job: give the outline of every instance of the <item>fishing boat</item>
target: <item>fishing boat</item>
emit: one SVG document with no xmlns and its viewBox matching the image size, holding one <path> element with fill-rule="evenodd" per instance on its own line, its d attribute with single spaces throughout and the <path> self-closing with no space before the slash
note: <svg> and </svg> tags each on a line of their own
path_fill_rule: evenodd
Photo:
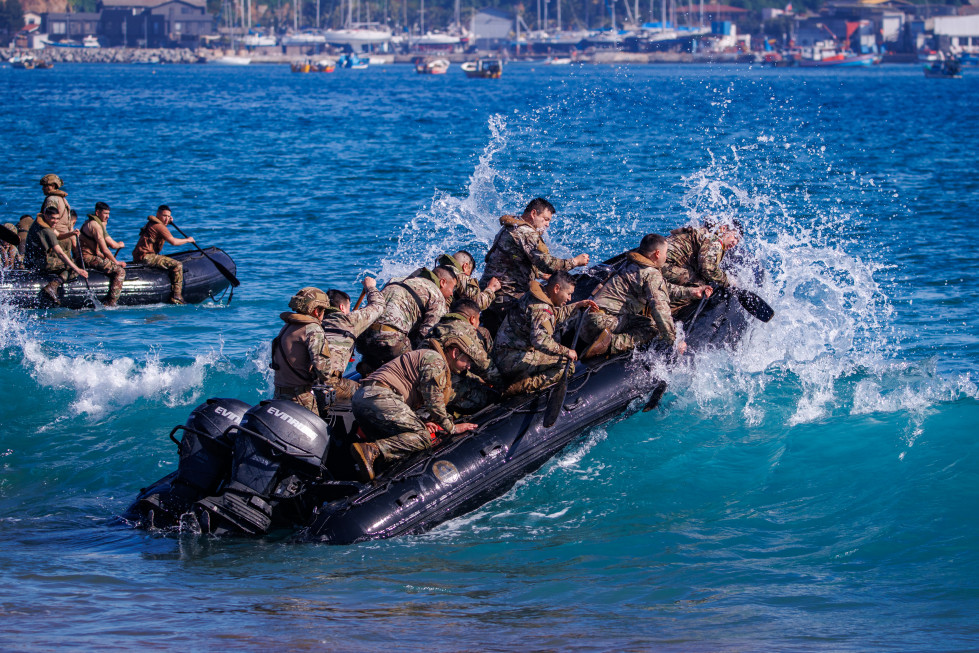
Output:
<svg viewBox="0 0 979 653">
<path fill-rule="evenodd" d="M 34 69 L 37 61 L 33 55 L 28 54 L 26 55 L 18 55 L 13 57 L 9 60 L 13 69 L 26 69 L 28 70 Z"/>
<path fill-rule="evenodd" d="M 359 57 L 356 53 L 352 52 L 340 56 L 337 62 L 337 65 L 342 68 L 357 70 L 367 69 L 369 65 L 369 59 Z"/>
<path fill-rule="evenodd" d="M 501 77 L 503 68 L 503 61 L 500 59 L 480 59 L 470 62 L 464 62 L 461 66 L 467 77 L 474 78 L 497 79 Z"/>
<path fill-rule="evenodd" d="M 263 401 L 254 407 L 235 399 L 214 398 L 195 408 L 185 424 L 170 430 L 170 438 L 178 445 L 178 469 L 142 490 L 121 518 L 130 525 L 143 529 L 226 535 L 264 535 L 279 529 L 288 529 L 295 540 L 342 544 L 420 533 L 476 509 L 504 493 L 590 429 L 642 410 L 655 409 L 667 385 L 652 372 L 655 362 L 665 360 L 669 353 L 654 350 L 581 361 L 566 383 L 507 399 L 465 419 L 480 425 L 474 432 L 450 438 L 383 471 L 371 482 L 361 482 L 349 449 L 361 436 L 349 404 L 333 403 L 324 420 L 294 402 L 282 400 Z M 686 314 L 687 346 L 692 351 L 737 344 L 751 319 L 744 298 L 720 292 Z M 592 286 L 579 283 L 578 296 L 585 295 Z"/>
<path fill-rule="evenodd" d="M 295 73 L 333 73 L 336 69 L 336 61 L 325 59 L 323 60 L 312 61 L 308 60 L 290 63 L 291 71 Z"/>
<path fill-rule="evenodd" d="M 960 62 L 956 59 L 950 57 L 949 59 L 939 60 L 924 66 L 924 74 L 926 78 L 962 79 L 962 75 Z"/>
<path fill-rule="evenodd" d="M 183 263 L 184 275 L 183 299 L 189 304 L 201 303 L 209 299 L 217 301 L 230 284 L 230 280 L 217 266 L 223 266 L 224 270 L 234 276 L 236 267 L 233 261 L 222 249 L 211 247 L 201 251 L 194 250 L 168 255 Z M 130 306 L 166 303 L 171 295 L 171 281 L 167 271 L 131 262 L 126 268 L 126 276 L 118 304 Z M 6 270 L 0 276 L 0 301 L 24 308 L 43 308 L 52 304 L 41 289 L 54 277 L 31 270 Z M 87 285 L 85 279 L 79 278 L 62 285 L 58 295 L 62 308 L 77 309 L 93 306 L 92 298 L 102 301 L 108 296 L 110 281 L 106 275 L 90 269 Z"/>
<path fill-rule="evenodd" d="M 796 63 L 802 67 L 867 67 L 879 64 L 881 60 L 881 56 L 877 54 L 857 54 L 848 51 L 840 52 L 821 52 L 817 51 L 807 56 L 803 55 Z"/>
<path fill-rule="evenodd" d="M 417 58 L 415 62 L 415 69 L 417 74 L 427 74 L 436 75 L 445 74 L 448 70 L 450 66 L 450 62 L 445 58 L 429 59 Z"/>
</svg>

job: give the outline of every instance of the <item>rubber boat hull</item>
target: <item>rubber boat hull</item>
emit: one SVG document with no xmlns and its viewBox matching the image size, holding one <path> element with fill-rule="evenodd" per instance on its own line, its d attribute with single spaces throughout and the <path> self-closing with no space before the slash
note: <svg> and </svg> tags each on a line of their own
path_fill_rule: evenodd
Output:
<svg viewBox="0 0 979 653">
<path fill-rule="evenodd" d="M 342 545 L 425 532 L 455 517 L 471 512 L 508 491 L 517 481 L 541 467 L 550 458 L 592 428 L 655 406 L 666 385 L 652 373 L 652 363 L 666 355 L 662 352 L 642 352 L 586 361 L 577 365 L 555 425 L 545 429 L 542 419 L 551 394 L 550 388 L 529 396 L 515 397 L 480 412 L 471 419 L 481 425 L 473 434 L 450 440 L 384 471 L 372 483 L 358 483 L 349 450 L 358 430 L 349 407 L 335 406 L 327 422 L 329 437 L 321 475 L 300 494 L 295 479 L 254 502 L 267 507 L 287 484 L 291 498 L 270 509 L 272 528 L 291 528 L 295 540 Z M 226 443 L 214 448 L 223 451 L 224 480 L 218 485 L 189 478 L 189 485 L 178 481 L 180 469 L 141 491 L 122 519 L 148 531 L 156 528 L 225 533 L 208 529 L 207 520 L 200 520 L 202 504 L 215 505 L 213 494 L 237 485 L 231 467 L 239 470 L 239 444 L 226 444 L 235 438 L 234 428 L 199 437 Z M 751 319 L 732 296 L 711 298 L 693 325 L 687 326 L 689 349 L 700 350 L 737 344 Z M 269 415 L 295 423 L 296 419 L 319 420 L 316 416 L 288 401 L 265 401 L 246 412 L 239 401 L 211 399 L 191 415 L 246 415 L 240 432 L 256 434 L 255 429 L 243 428 L 253 412 L 274 422 Z M 277 458 L 271 449 L 260 457 L 263 477 L 267 478 Z M 180 444 L 183 467 L 201 466 L 189 455 L 185 466 L 182 452 L 201 449 L 194 444 Z M 205 488 L 198 497 L 186 497 L 190 486 Z M 229 446 L 235 449 L 235 465 L 227 462 Z M 200 429 L 189 421 L 187 429 L 200 434 Z M 237 533 L 260 536 L 265 532 Z M 200 501 L 208 491 L 212 496 Z"/>
<path fill-rule="evenodd" d="M 182 262 L 184 273 L 183 297 L 188 304 L 195 304 L 216 297 L 230 285 L 229 280 L 219 272 L 216 266 L 197 250 L 176 253 L 168 256 Z M 126 268 L 126 276 L 118 304 L 130 306 L 166 303 L 171 295 L 171 281 L 167 271 L 148 267 L 141 264 L 129 263 Z M 0 295 L 16 306 L 27 308 L 49 307 L 53 304 L 42 292 L 42 288 L 54 277 L 27 270 L 5 271 L 0 279 Z M 62 308 L 79 309 L 91 306 L 90 294 L 84 279 L 80 277 L 61 286 L 59 296 Z M 109 292 L 110 281 L 107 275 L 90 269 L 88 283 L 95 297 L 100 301 L 105 301 Z M 235 275 L 236 267 L 232 259 L 221 249 L 213 247 L 203 250 L 213 259 Z"/>
</svg>

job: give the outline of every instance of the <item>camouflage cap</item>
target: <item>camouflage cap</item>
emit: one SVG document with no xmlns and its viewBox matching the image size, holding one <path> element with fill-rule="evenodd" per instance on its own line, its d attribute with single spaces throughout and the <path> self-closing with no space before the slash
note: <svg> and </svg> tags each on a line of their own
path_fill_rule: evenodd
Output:
<svg viewBox="0 0 979 653">
<path fill-rule="evenodd" d="M 478 346 L 472 338 L 464 334 L 459 334 L 448 337 L 442 343 L 444 349 L 451 347 L 456 347 L 471 359 L 476 361 L 480 356 Z"/>
<path fill-rule="evenodd" d="M 295 311 L 307 315 L 311 315 L 313 310 L 318 307 L 326 308 L 330 306 L 329 299 L 326 293 L 319 289 L 314 287 L 304 287 L 297 292 L 291 299 L 288 306 Z"/>
<path fill-rule="evenodd" d="M 46 174 L 41 178 L 40 183 L 41 186 L 52 185 L 59 189 L 63 186 L 64 182 L 60 177 L 54 174 Z"/>
</svg>

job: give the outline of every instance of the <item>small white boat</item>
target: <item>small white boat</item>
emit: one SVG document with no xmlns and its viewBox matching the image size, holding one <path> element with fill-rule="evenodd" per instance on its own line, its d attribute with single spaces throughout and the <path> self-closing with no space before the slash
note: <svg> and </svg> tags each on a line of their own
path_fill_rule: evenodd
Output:
<svg viewBox="0 0 979 653">
<path fill-rule="evenodd" d="M 221 65 L 238 66 L 247 65 L 252 62 L 251 58 L 246 56 L 229 55 L 219 57 L 208 60 L 208 63 Z"/>
<path fill-rule="evenodd" d="M 418 74 L 431 74 L 435 75 L 440 74 L 445 74 L 450 67 L 450 63 L 447 59 L 442 58 L 417 61 L 415 67 Z"/>
</svg>

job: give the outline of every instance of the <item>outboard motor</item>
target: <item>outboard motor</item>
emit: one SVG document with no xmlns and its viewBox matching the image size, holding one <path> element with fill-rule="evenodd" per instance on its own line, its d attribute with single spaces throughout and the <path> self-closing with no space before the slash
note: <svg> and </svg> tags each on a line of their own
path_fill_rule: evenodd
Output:
<svg viewBox="0 0 979 653">
<path fill-rule="evenodd" d="M 262 402 L 245 413 L 240 425 L 230 431 L 234 444 L 231 478 L 221 494 L 199 500 L 194 507 L 194 515 L 201 532 L 215 534 L 263 534 L 271 528 L 275 519 L 292 508 L 311 483 L 322 478 L 325 472 L 325 461 L 330 441 L 329 430 L 324 421 L 298 404 L 287 400 L 272 400 Z"/>
<path fill-rule="evenodd" d="M 175 427 L 170 433 L 170 438 L 178 445 L 179 460 L 177 472 L 166 477 L 155 485 L 142 491 L 125 515 L 148 528 L 165 528 L 177 525 L 181 514 L 189 510 L 194 502 L 217 492 L 222 482 L 230 476 L 232 453 L 232 442 L 228 432 L 229 428 L 237 426 L 250 407 L 247 403 L 235 399 L 211 398 L 193 410 L 184 425 Z M 179 442 L 174 435 L 179 430 L 183 430 L 183 437 Z"/>
</svg>

